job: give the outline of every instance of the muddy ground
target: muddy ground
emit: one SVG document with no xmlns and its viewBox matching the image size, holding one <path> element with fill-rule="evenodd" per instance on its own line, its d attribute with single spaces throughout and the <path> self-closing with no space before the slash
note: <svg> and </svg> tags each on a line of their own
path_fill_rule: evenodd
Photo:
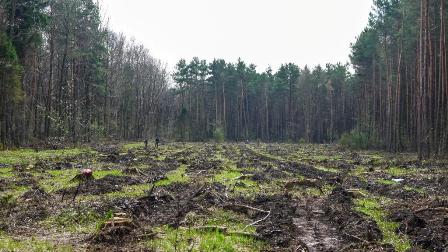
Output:
<svg viewBox="0 0 448 252">
<path fill-rule="evenodd" d="M 141 143 L 129 144 L 116 143 L 91 146 L 76 151 L 70 150 L 27 152 L 0 152 L 0 251 L 267 251 L 448 251 L 448 162 L 443 160 L 418 161 L 414 154 L 392 154 L 370 151 L 349 151 L 333 145 L 173 143 L 166 144 L 157 149 L 151 147 L 146 150 Z M 85 168 L 93 170 L 94 179 L 72 180 Z"/>
</svg>

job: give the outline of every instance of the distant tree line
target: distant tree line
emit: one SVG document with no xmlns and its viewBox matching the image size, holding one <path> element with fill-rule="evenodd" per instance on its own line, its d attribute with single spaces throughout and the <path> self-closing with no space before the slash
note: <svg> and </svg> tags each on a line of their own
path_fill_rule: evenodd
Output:
<svg viewBox="0 0 448 252">
<path fill-rule="evenodd" d="M 209 62 L 195 58 L 190 61 L 180 60 L 171 76 L 160 61 L 153 58 L 143 46 L 109 30 L 102 20 L 99 7 L 93 0 L 0 0 L 0 143 L 4 146 L 18 146 L 55 137 L 74 142 L 85 142 L 105 138 L 133 140 L 157 136 L 186 141 L 200 141 L 214 138 L 232 141 L 255 140 L 270 142 L 294 142 L 327 143 L 339 141 L 354 143 L 360 147 L 382 148 L 392 151 L 418 151 L 420 157 L 448 154 L 448 96 L 446 38 L 446 0 L 375 0 L 368 24 L 352 46 L 351 61 L 354 73 L 350 69 L 350 65 L 336 64 L 312 67 L 300 67 L 292 63 L 284 64 L 277 70 L 256 71 L 256 67 L 241 60 L 229 63 L 219 58 Z M 174 85 L 170 84 L 170 76 L 175 81 Z"/>
<path fill-rule="evenodd" d="M 177 84 L 176 89 L 177 95 L 175 111 L 180 111 L 172 120 L 177 121 L 177 137 L 192 140 L 203 140 L 211 138 L 216 130 L 223 130 L 227 139 L 241 141 L 246 140 L 308 142 L 320 143 L 336 141 L 344 132 L 352 130 L 355 122 L 354 118 L 353 95 L 349 95 L 351 91 L 350 75 L 347 70 L 347 66 L 339 64 L 333 65 L 329 64 L 324 68 L 319 66 L 311 70 L 307 67 L 301 69 L 296 65 L 291 63 L 282 65 L 276 73 L 269 69 L 262 73 L 257 73 L 255 65 L 249 65 L 240 60 L 236 64 L 228 63 L 223 60 L 215 60 L 211 63 L 195 58 L 190 62 L 181 59 L 177 66 L 173 77 Z"/>
</svg>

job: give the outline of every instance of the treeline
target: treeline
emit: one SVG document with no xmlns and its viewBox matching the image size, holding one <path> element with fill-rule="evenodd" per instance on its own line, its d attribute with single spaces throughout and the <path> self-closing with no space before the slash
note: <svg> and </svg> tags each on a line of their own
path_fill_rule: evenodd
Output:
<svg viewBox="0 0 448 252">
<path fill-rule="evenodd" d="M 0 0 L 0 142 L 2 146 L 17 146 L 54 138 L 75 142 L 87 142 L 103 138 L 135 140 L 158 136 L 172 139 L 197 141 L 220 137 L 231 141 L 256 140 L 264 141 L 325 143 L 338 141 L 366 148 L 381 148 L 393 151 L 418 151 L 420 157 L 448 154 L 448 94 L 446 36 L 446 0 L 374 0 L 368 25 L 352 46 L 351 60 L 354 71 L 352 75 L 348 65 L 332 64 L 311 68 L 298 66 L 292 63 L 282 65 L 277 71 L 256 72 L 256 67 L 243 61 L 229 62 L 219 59 L 209 62 L 195 58 L 191 61 L 179 60 L 172 77 L 161 62 L 153 58 L 143 46 L 109 30 L 102 20 L 99 7 L 93 0 Z M 170 85 L 170 76 L 176 82 Z"/>
<path fill-rule="evenodd" d="M 189 63 L 182 59 L 177 65 L 174 78 L 177 84 L 176 115 L 177 137 L 182 139 L 201 140 L 212 138 L 216 131 L 223 131 L 228 140 L 242 141 L 247 140 L 309 142 L 320 143 L 336 141 L 343 132 L 350 131 L 355 123 L 353 119 L 354 111 L 352 90 L 347 66 L 339 64 L 335 65 L 328 64 L 325 68 L 319 66 L 311 70 L 307 67 L 301 69 L 296 65 L 291 63 L 282 65 L 276 73 L 269 69 L 262 73 L 257 73 L 254 65 L 249 65 L 240 60 L 236 63 L 228 63 L 223 60 L 215 60 L 211 63 L 195 58 Z"/>
<path fill-rule="evenodd" d="M 346 66 L 329 65 L 325 68 L 317 67 L 311 71 L 307 68 L 300 69 L 294 64 L 283 65 L 276 74 L 269 70 L 263 73 L 257 73 L 254 66 L 248 65 L 241 61 L 231 65 L 219 59 L 209 63 L 195 59 L 188 63 L 182 60 L 178 63 L 175 78 L 178 85 L 177 116 L 180 133 L 188 133 L 189 139 L 199 140 L 210 137 L 214 128 L 222 129 L 230 140 L 257 139 L 268 141 L 332 142 L 343 136 L 343 142 L 354 142 L 359 147 L 374 147 L 396 152 L 405 150 L 418 151 L 420 157 L 428 157 L 432 154 L 441 155 L 448 153 L 448 93 L 446 39 L 446 0 L 374 0 L 368 25 L 352 46 L 351 61 L 355 71 L 355 75 L 348 75 Z"/>
<path fill-rule="evenodd" d="M 158 60 L 154 59 L 144 47 L 109 30 L 102 21 L 97 3 L 92 0 L 1 0 L 0 7 L 0 146 L 19 146 L 54 137 L 68 141 L 85 142 L 102 137 L 111 137 L 119 139 L 136 139 L 156 130 L 158 119 L 157 114 L 161 108 L 160 103 L 168 88 L 168 74 L 163 64 Z"/>
<path fill-rule="evenodd" d="M 448 150 L 448 96 L 446 38 L 446 0 L 376 0 L 368 27 L 363 31 L 354 45 L 351 59 L 356 71 L 355 82 L 358 88 L 355 98 L 358 105 L 357 115 L 358 129 L 366 133 L 371 139 L 383 143 L 384 147 L 391 151 L 412 150 L 417 150 L 420 157 L 427 157 L 431 154 L 446 154 Z"/>
</svg>

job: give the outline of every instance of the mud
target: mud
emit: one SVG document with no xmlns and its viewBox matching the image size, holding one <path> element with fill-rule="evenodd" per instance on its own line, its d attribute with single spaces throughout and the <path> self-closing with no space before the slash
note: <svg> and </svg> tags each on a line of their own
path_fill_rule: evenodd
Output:
<svg viewBox="0 0 448 252">
<path fill-rule="evenodd" d="M 424 205 L 406 205 L 399 209 L 395 209 L 391 215 L 391 219 L 400 223 L 398 231 L 407 234 L 415 243 L 420 248 L 426 250 L 442 252 L 448 250 L 448 201 L 444 200 L 440 201 L 436 200 L 432 200 Z"/>
<path fill-rule="evenodd" d="M 123 176 L 114 176 L 108 175 L 105 177 L 100 179 L 96 179 L 91 181 L 82 182 L 78 190 L 78 194 L 84 194 L 99 195 L 112 192 L 120 191 L 124 186 L 129 185 L 134 185 L 142 183 L 142 181 L 131 177 Z M 67 189 L 57 191 L 58 194 L 75 194 L 76 190 L 77 190 L 78 186 L 74 186 Z"/>
</svg>

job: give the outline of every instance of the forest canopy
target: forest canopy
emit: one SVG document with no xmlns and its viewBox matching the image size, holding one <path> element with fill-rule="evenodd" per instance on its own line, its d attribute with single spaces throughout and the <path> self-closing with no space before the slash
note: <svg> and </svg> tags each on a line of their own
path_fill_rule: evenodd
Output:
<svg viewBox="0 0 448 252">
<path fill-rule="evenodd" d="M 171 74 L 162 60 L 155 59 L 144 46 L 115 33 L 106 26 L 99 7 L 94 0 L 1 0 L 0 5 L 0 142 L 3 147 L 29 145 L 35 142 L 57 139 L 78 143 L 104 139 L 139 140 L 157 136 L 181 141 L 205 141 L 218 138 L 230 141 L 256 140 L 270 142 L 332 143 L 337 141 L 356 148 L 380 148 L 392 151 L 418 151 L 420 157 L 448 153 L 448 92 L 446 54 L 446 9 L 444 0 L 375 0 L 368 24 L 352 45 L 351 64 L 335 63 L 310 68 L 286 62 L 279 69 L 257 72 L 255 65 L 240 60 L 232 63 L 219 58 L 210 62 L 197 58 L 190 60 L 180 60 Z M 176 83 L 170 86 L 171 78 Z"/>
</svg>

